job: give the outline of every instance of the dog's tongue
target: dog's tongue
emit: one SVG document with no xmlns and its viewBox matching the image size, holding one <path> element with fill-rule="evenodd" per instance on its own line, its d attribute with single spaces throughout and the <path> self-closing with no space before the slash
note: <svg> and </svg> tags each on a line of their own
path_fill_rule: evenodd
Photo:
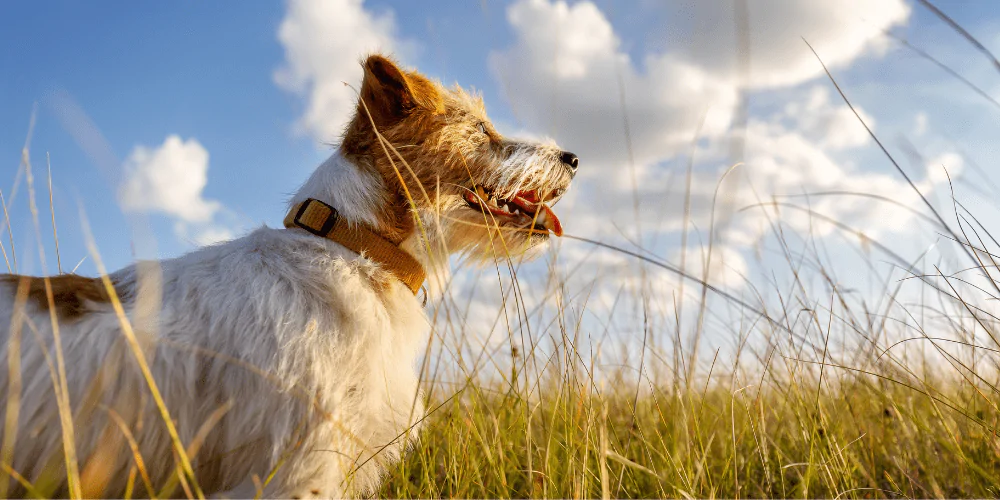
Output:
<svg viewBox="0 0 1000 500">
<path fill-rule="evenodd" d="M 542 202 L 536 190 L 519 192 L 515 198 L 526 201 L 531 211 L 537 211 L 536 220 L 547 228 L 554 234 L 561 237 L 563 234 L 563 229 L 560 221 L 551 208 Z"/>
<path fill-rule="evenodd" d="M 546 227 L 555 235 L 561 237 L 563 234 L 563 229 L 560 221 L 551 208 L 542 203 L 539 207 L 545 215 L 545 219 L 544 222 Z"/>
</svg>

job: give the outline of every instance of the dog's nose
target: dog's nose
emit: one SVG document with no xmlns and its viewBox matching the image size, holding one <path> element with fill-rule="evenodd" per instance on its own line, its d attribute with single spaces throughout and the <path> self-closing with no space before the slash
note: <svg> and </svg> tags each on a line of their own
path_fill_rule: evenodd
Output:
<svg viewBox="0 0 1000 500">
<path fill-rule="evenodd" d="M 578 168 L 579 162 L 578 156 L 571 152 L 563 151 L 560 157 L 561 161 L 567 166 L 570 171 L 571 175 L 575 175 Z"/>
</svg>

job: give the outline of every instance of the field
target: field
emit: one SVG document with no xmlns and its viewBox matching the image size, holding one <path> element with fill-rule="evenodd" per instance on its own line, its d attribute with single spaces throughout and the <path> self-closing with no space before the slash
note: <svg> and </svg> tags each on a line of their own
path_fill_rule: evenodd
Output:
<svg viewBox="0 0 1000 500">
<path fill-rule="evenodd" d="M 932 344 L 938 353 L 909 357 L 893 355 L 893 342 L 881 341 L 900 326 L 890 321 L 857 322 L 854 312 L 838 304 L 833 311 L 810 312 L 787 331 L 814 332 L 819 343 L 780 339 L 758 351 L 748 348 L 742 352 L 747 369 L 713 360 L 707 371 L 675 384 L 644 377 L 639 385 L 626 369 L 611 378 L 595 379 L 590 354 L 577 353 L 569 343 L 556 349 L 542 376 L 526 376 L 515 367 L 532 365 L 509 359 L 512 372 L 490 384 L 471 378 L 453 395 L 454 386 L 441 386 L 430 399 L 435 405 L 420 442 L 407 460 L 397 466 L 380 495 L 388 497 L 842 497 L 996 497 L 1000 473 L 1000 441 L 997 436 L 996 349 L 915 334 L 916 342 Z M 836 324 L 858 328 L 851 334 L 865 338 L 867 346 L 850 353 L 823 351 L 823 334 L 838 329 Z M 956 330 L 978 315 L 977 324 L 994 324 L 983 318 L 987 313 L 971 308 L 951 312 Z M 782 325 L 776 323 L 774 339 L 782 338 Z M 968 339 L 970 331 L 947 332 Z M 962 309 L 961 300 L 946 299 Z M 571 340 L 575 332 L 562 332 Z"/>
<path fill-rule="evenodd" d="M 997 495 L 998 443 L 989 428 L 996 424 L 997 413 L 990 403 L 970 389 L 963 395 L 959 388 L 936 398 L 961 401 L 963 408 L 954 410 L 928 396 L 873 377 L 844 377 L 840 387 L 817 394 L 815 385 L 769 383 L 767 389 L 732 392 L 719 388 L 673 394 L 664 392 L 640 398 L 637 404 L 623 395 L 598 395 L 574 383 L 548 389 L 541 403 L 532 403 L 515 395 L 470 386 L 463 401 L 447 404 L 431 419 L 421 441 L 408 460 L 398 466 L 380 493 L 380 497 L 559 498 L 771 497 L 794 498 L 875 497 L 989 497 Z"/>
<path fill-rule="evenodd" d="M 1000 452 L 996 328 L 992 305 L 993 254 L 980 251 L 971 254 L 982 260 L 966 272 L 951 274 L 932 265 L 926 275 L 905 263 L 881 276 L 882 294 L 860 300 L 840 291 L 834 277 L 840 270 L 823 267 L 823 258 L 796 234 L 796 243 L 784 242 L 796 271 L 792 292 L 778 297 L 779 310 L 725 296 L 715 298 L 739 311 L 723 347 L 703 358 L 673 351 L 675 339 L 694 339 L 698 326 L 678 333 L 676 324 L 648 321 L 651 341 L 603 367 L 596 352 L 617 349 L 613 341 L 590 339 L 577 320 L 581 311 L 560 307 L 549 321 L 531 321 L 532 310 L 525 308 L 510 337 L 513 347 L 501 346 L 483 356 L 483 349 L 442 348 L 443 362 L 425 371 L 431 409 L 422 436 L 407 460 L 395 466 L 379 497 L 527 498 L 782 497 L 814 498 L 935 497 L 996 497 L 1000 492 Z M 665 299 L 635 297 L 641 319 L 658 315 L 641 308 Z M 541 346 L 525 355 L 516 341 L 532 335 Z M 703 287 L 695 283 L 688 299 L 697 302 Z M 924 292 L 904 299 L 908 285 Z M 703 302 L 692 314 L 711 315 Z M 868 244 L 890 252 L 877 241 Z"/>
</svg>

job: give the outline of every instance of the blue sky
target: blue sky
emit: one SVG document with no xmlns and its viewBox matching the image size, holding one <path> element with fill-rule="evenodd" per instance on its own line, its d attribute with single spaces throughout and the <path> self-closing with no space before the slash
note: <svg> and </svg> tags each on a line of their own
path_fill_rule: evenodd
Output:
<svg viewBox="0 0 1000 500">
<path fill-rule="evenodd" d="M 82 109 L 101 133 L 117 159 L 122 162 L 136 145 L 159 146 L 169 134 L 196 139 L 210 153 L 206 198 L 220 200 L 235 213 L 235 231 L 267 222 L 274 226 L 281 219 L 284 199 L 330 151 L 293 129 L 302 102 L 274 84 L 273 74 L 283 61 L 283 49 L 275 34 L 286 10 L 282 2 L 256 2 L 251 7 L 210 3 L 170 4 L 31 2 L 0 5 L 0 26 L 5 49 L 0 56 L 6 76 L 0 80 L 0 153 L 9 159 L 2 189 L 10 190 L 34 105 L 39 109 L 31 150 L 36 169 L 44 167 L 45 153 L 51 154 L 62 253 L 74 263 L 87 254 L 79 228 L 78 202 L 83 204 L 104 258 L 114 268 L 132 260 L 128 224 L 115 200 L 121 172 L 116 165 L 97 166 L 74 140 L 56 109 L 67 99 Z M 486 11 L 472 3 L 445 5 L 373 2 L 364 6 L 376 12 L 395 12 L 399 36 L 428 41 L 415 46 L 409 62 L 446 81 L 458 81 L 484 91 L 496 117 L 506 116 L 483 57 L 494 41 L 501 46 L 507 38 L 501 6 L 488 5 Z M 160 257 L 175 255 L 193 246 L 173 233 L 171 217 L 153 214 L 151 220 Z M 13 214 L 18 242 L 35 242 L 23 191 Z M 25 243 L 19 252 L 28 272 L 41 272 L 29 264 L 36 249 Z M 362 53 L 343 54 L 343 59 L 354 63 Z"/>
<path fill-rule="evenodd" d="M 886 29 L 912 41 L 1000 100 L 1000 75 L 988 60 L 916 2 L 897 0 L 826 2 L 775 0 L 751 2 L 749 74 L 740 74 L 731 4 L 690 0 L 458 2 L 292 0 L 288 2 L 5 2 L 0 5 L 0 142 L 0 187 L 9 199 L 20 272 L 42 273 L 24 180 L 18 176 L 18 162 L 33 110 L 38 110 L 29 149 L 42 205 L 48 205 L 43 183 L 46 154 L 50 154 L 63 266 L 67 270 L 88 255 L 81 223 L 82 208 L 108 268 L 126 266 L 135 256 L 174 257 L 202 242 L 281 222 L 286 198 L 329 153 L 344 112 L 310 114 L 317 110 L 345 110 L 338 82 L 358 83 L 357 61 L 366 51 L 383 48 L 428 75 L 481 90 L 491 116 L 503 132 L 552 137 L 582 157 L 581 176 L 562 208 L 567 232 L 628 245 L 629 238 L 676 262 L 679 257 L 685 168 L 702 115 L 692 186 L 691 241 L 705 241 L 712 211 L 721 213 L 712 277 L 738 290 L 741 275 L 767 271 L 766 219 L 742 208 L 771 196 L 836 191 L 871 192 L 919 209 L 919 201 L 843 106 L 800 38 L 813 43 L 856 105 L 930 198 L 947 202 L 941 164 L 961 180 L 955 186 L 985 221 L 997 221 L 991 190 L 1000 158 L 996 143 L 999 109 L 932 64 L 879 33 Z M 916 255 L 939 237 L 910 214 L 858 197 L 813 197 L 813 208 Z M 995 53 L 1000 53 L 1000 15 L 995 2 L 984 0 L 939 5 Z M 734 115 L 742 95 L 749 100 L 744 164 L 721 187 L 723 206 L 710 205 L 717 183 L 733 160 Z M 563 243 L 559 257 L 568 265 L 591 258 L 598 264 L 586 279 L 605 282 L 627 263 L 619 256 L 597 256 L 582 244 Z M 852 243 L 832 228 L 786 212 L 781 221 L 793 230 L 815 230 L 836 249 Z M 153 164 L 168 169 L 156 182 L 141 179 L 129 202 L 123 186 Z M 55 272 L 47 208 L 41 211 L 48 272 Z M 622 127 L 626 119 L 632 129 L 631 160 Z M 95 272 L 88 258 L 79 271 Z"/>
</svg>

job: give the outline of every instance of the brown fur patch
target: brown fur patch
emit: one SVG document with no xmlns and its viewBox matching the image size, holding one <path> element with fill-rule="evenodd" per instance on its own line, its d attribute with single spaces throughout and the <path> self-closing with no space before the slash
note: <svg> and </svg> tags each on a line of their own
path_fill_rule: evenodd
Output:
<svg viewBox="0 0 1000 500">
<path fill-rule="evenodd" d="M 510 157 L 530 143 L 504 138 L 489 122 L 482 99 L 456 86 L 447 88 L 415 71 L 403 69 L 386 56 L 375 54 L 362 61 L 364 73 L 355 114 L 345 130 L 340 146 L 343 155 L 360 168 L 369 169 L 381 178 L 386 189 L 379 204 L 378 223 L 374 230 L 393 243 L 399 244 L 416 231 L 415 209 L 428 213 L 438 213 L 442 202 L 454 204 L 478 185 L 494 188 L 509 188 L 513 186 L 495 184 L 506 175 L 498 171 Z M 518 191 L 537 190 L 542 200 L 550 193 L 567 188 L 572 176 L 559 161 L 561 151 L 555 146 L 533 145 L 542 156 L 549 155 L 551 168 L 538 170 L 517 179 Z M 482 226 L 484 215 L 469 210 L 469 220 Z M 389 144 L 382 145 L 379 135 Z"/>
<path fill-rule="evenodd" d="M 438 86 L 418 73 L 405 72 L 384 56 L 373 55 L 364 62 L 365 77 L 362 84 L 361 97 L 377 125 L 390 125 L 404 118 L 418 107 L 438 113 L 445 111 Z M 360 114 L 365 112 L 359 108 Z"/>
<path fill-rule="evenodd" d="M 341 146 L 345 154 L 361 165 L 371 165 L 389 188 L 386 212 L 379 217 L 383 222 L 378 229 L 387 239 L 399 243 L 415 230 L 409 195 L 419 207 L 433 204 L 437 186 L 468 185 L 478 166 L 465 160 L 483 152 L 489 155 L 491 147 L 467 139 L 479 123 L 489 123 L 481 99 L 468 95 L 461 88 L 448 89 L 415 71 L 402 70 L 388 58 L 373 54 L 363 62 L 364 74 L 356 113 L 346 130 Z M 402 155 L 412 172 L 404 164 L 391 150 L 388 157 L 372 128 L 373 121 L 378 131 Z M 490 124 L 493 145 L 499 147 L 502 141 Z M 402 176 L 405 186 L 399 182 Z"/>
<path fill-rule="evenodd" d="M 77 319 L 88 312 L 87 303 L 109 303 L 110 299 L 101 278 L 92 278 L 71 274 L 63 274 L 46 278 L 12 275 L 0 275 L 0 282 L 7 284 L 16 290 L 26 279 L 28 290 L 27 297 L 39 310 L 48 310 L 50 305 L 46 288 L 46 280 L 51 288 L 55 312 L 60 319 L 67 320 Z M 116 292 L 119 298 L 123 300 L 123 291 L 116 286 Z"/>
</svg>

